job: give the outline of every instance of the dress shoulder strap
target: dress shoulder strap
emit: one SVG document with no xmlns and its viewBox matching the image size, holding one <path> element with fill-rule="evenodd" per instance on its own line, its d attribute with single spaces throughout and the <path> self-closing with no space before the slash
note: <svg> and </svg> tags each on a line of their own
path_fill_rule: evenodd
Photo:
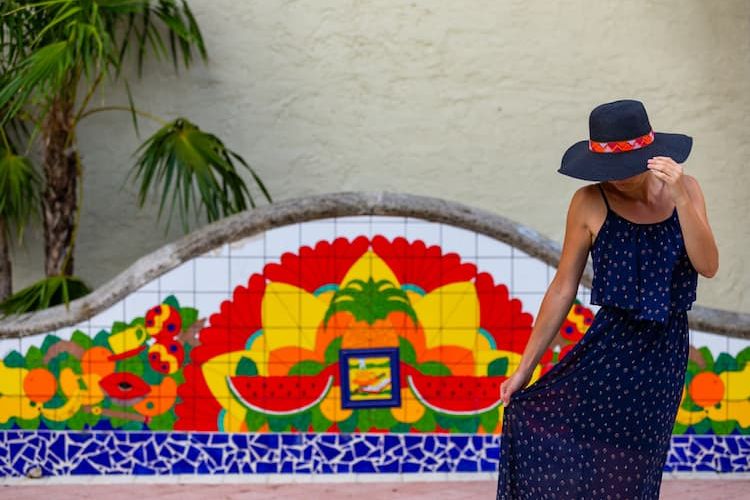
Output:
<svg viewBox="0 0 750 500">
<path fill-rule="evenodd" d="M 597 183 L 597 187 L 598 187 L 601 193 L 608 211 L 611 210 L 606 196 L 605 194 L 602 186 L 601 183 Z"/>
</svg>

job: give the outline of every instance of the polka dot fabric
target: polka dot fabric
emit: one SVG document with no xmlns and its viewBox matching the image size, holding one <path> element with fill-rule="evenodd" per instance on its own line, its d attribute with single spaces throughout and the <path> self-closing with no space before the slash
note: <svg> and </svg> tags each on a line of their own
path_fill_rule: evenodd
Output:
<svg viewBox="0 0 750 500">
<path fill-rule="evenodd" d="M 685 252 L 682 234 L 675 208 L 669 218 L 659 223 L 647 224 L 634 223 L 620 216 L 610 208 L 605 195 L 602 191 L 607 207 L 607 216 L 591 249 L 592 260 L 595 271 L 591 291 L 591 304 L 609 305 L 632 310 L 636 319 L 647 319 L 667 323 L 670 310 L 677 309 L 689 310 L 696 298 L 697 274 Z"/>
<path fill-rule="evenodd" d="M 684 384 L 689 344 L 687 313 L 695 299 L 697 274 L 686 255 L 676 211 L 666 220 L 651 224 L 634 223 L 615 214 L 607 203 L 607 216 L 592 248 L 594 275 L 591 302 L 601 305 L 585 335 L 561 361 L 532 384 L 514 393 L 503 417 L 497 499 L 658 499 L 663 469 L 669 449 L 672 430 Z"/>
</svg>

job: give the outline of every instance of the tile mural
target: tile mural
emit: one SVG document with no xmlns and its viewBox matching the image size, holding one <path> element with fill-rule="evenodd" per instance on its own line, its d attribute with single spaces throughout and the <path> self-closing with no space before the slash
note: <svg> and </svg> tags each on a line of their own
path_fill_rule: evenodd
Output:
<svg viewBox="0 0 750 500">
<path fill-rule="evenodd" d="M 4 477 L 22 476 L 37 466 L 43 475 L 100 474 L 355 473 L 493 472 L 497 467 L 503 410 L 498 388 L 517 366 L 554 268 L 502 242 L 460 228 L 406 217 L 336 217 L 285 226 L 221 247 L 183 263 L 102 312 L 77 325 L 39 335 L 0 342 L 0 445 Z M 750 342 L 691 330 L 690 360 L 666 471 L 750 472 Z M 598 308 L 588 303 L 589 289 L 582 287 L 557 335 L 535 370 L 531 384 L 563 358 L 584 335 Z"/>
</svg>

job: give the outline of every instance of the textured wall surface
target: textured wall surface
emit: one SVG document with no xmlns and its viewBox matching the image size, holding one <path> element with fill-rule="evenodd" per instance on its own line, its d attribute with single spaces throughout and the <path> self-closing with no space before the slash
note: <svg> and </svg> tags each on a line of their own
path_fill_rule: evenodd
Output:
<svg viewBox="0 0 750 500">
<path fill-rule="evenodd" d="M 218 135 L 256 167 L 276 199 L 341 190 L 390 190 L 444 197 L 495 211 L 561 242 L 568 200 L 582 182 L 555 173 L 565 148 L 588 135 L 588 113 L 597 103 L 630 97 L 644 100 L 655 130 L 689 133 L 695 139 L 693 153 L 684 168 L 701 182 L 721 254 L 719 275 L 710 280 L 700 279 L 698 304 L 750 312 L 746 250 L 750 241 L 750 226 L 738 216 L 750 208 L 746 191 L 748 144 L 750 4 L 741 0 L 711 3 L 698 0 L 632 1 L 626 10 L 618 1 L 498 2 L 468 0 L 463 2 L 331 1 L 244 2 L 193 0 L 192 4 L 208 45 L 210 61 L 175 75 L 170 65 L 150 59 L 139 82 L 130 70 L 132 90 L 138 107 L 168 119 L 183 115 Z M 155 222 L 156 203 L 137 211 L 133 186 L 123 184 L 136 147 L 158 124 L 142 122 L 142 140 L 136 138 L 127 112 L 94 113 L 80 125 L 79 141 L 85 165 L 84 198 L 76 271 L 94 287 L 108 280 L 139 257 L 180 235 Z M 17 288 L 39 277 L 42 267 L 41 245 L 33 235 L 14 256 Z M 108 85 L 94 100 L 94 105 L 126 105 L 123 82 Z"/>
</svg>

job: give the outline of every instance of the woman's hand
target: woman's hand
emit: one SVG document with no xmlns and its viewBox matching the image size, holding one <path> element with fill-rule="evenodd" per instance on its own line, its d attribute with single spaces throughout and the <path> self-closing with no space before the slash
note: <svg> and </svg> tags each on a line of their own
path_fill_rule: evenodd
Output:
<svg viewBox="0 0 750 500">
<path fill-rule="evenodd" d="M 503 405 L 507 408 L 510 402 L 511 395 L 515 392 L 525 387 L 531 378 L 533 372 L 528 372 L 519 368 L 507 379 L 501 384 L 500 389 L 501 400 L 503 401 Z"/>
<path fill-rule="evenodd" d="M 685 185 L 682 181 L 683 177 L 683 167 L 670 157 L 664 156 L 656 156 L 648 160 L 647 166 L 654 175 L 665 183 L 668 188 L 673 201 L 677 204 L 684 200 L 689 200 L 689 196 Z"/>
<path fill-rule="evenodd" d="M 648 160 L 648 169 L 668 186 L 671 195 L 677 207 L 686 250 L 689 258 L 695 270 L 705 277 L 709 278 L 714 277 L 718 269 L 718 249 L 708 221 L 703 193 L 695 177 L 683 175 L 682 166 L 669 157 L 656 156 Z"/>
</svg>

